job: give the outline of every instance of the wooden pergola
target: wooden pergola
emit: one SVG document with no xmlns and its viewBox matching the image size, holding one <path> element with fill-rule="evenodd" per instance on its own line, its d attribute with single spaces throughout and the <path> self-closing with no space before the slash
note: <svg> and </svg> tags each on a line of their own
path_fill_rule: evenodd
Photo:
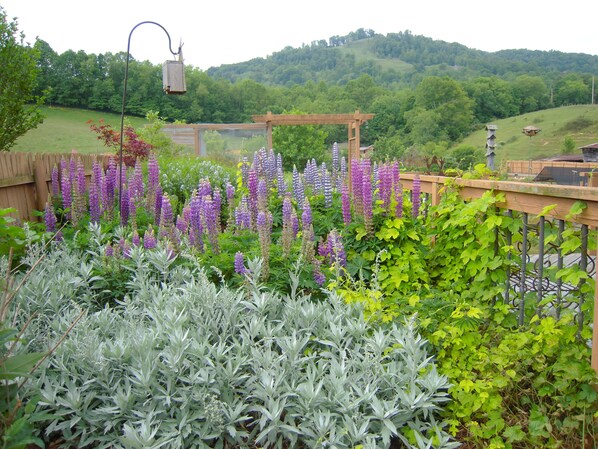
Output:
<svg viewBox="0 0 598 449">
<path fill-rule="evenodd" d="M 360 145 L 360 126 L 367 121 L 373 118 L 374 114 L 361 113 L 357 110 L 352 114 L 273 114 L 270 112 L 264 115 L 256 115 L 252 116 L 252 120 L 257 123 L 266 123 L 268 148 L 272 148 L 272 127 L 281 125 L 285 126 L 316 125 L 347 125 L 348 129 L 348 159 L 350 160 L 359 157 Z"/>
</svg>

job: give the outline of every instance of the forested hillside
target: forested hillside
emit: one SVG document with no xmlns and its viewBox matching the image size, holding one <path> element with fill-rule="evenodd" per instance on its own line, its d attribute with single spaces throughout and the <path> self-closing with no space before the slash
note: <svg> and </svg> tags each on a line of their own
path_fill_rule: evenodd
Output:
<svg viewBox="0 0 598 449">
<path fill-rule="evenodd" d="M 249 78 L 264 83 L 276 85 L 289 85 L 311 81 L 322 81 L 342 84 L 363 74 L 368 74 L 378 83 L 389 86 L 409 84 L 427 75 L 444 75 L 463 80 L 483 76 L 497 76 L 511 78 L 523 74 L 539 75 L 553 81 L 565 72 L 598 73 L 598 56 L 564 53 L 556 51 L 507 50 L 491 53 L 473 49 L 457 43 L 450 43 L 412 34 L 408 31 L 385 35 L 377 34 L 371 30 L 359 30 L 344 37 L 335 36 L 325 40 L 316 41 L 301 48 L 288 47 L 266 58 L 258 58 L 236 64 L 225 65 L 209 69 L 208 74 L 214 77 L 221 77 L 232 81 Z"/>
</svg>

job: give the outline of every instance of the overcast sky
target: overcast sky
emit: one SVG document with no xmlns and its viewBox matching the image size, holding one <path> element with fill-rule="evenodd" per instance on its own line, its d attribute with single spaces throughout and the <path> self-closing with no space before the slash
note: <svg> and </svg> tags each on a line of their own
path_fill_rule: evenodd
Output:
<svg viewBox="0 0 598 449">
<path fill-rule="evenodd" d="M 0 0 L 9 18 L 17 17 L 20 31 L 24 32 L 28 42 L 33 43 L 37 37 L 46 41 L 57 52 L 84 50 L 87 54 L 126 51 L 128 35 L 137 23 L 148 20 L 160 23 L 170 33 L 175 51 L 182 39 L 185 62 L 203 70 L 223 64 L 241 62 L 257 57 L 265 57 L 288 46 L 296 47 L 336 35 L 345 35 L 360 28 L 371 29 L 380 34 L 409 30 L 413 33 L 486 51 L 517 48 L 536 50 L 551 50 L 598 55 L 598 36 L 595 23 L 598 16 L 598 0 L 570 0 L 561 2 L 544 0 L 498 0 L 492 1 L 458 0 L 263 0 L 256 1 L 242 0 L 99 0 Z M 131 53 L 138 60 L 149 60 L 156 65 L 169 58 L 168 39 L 159 26 L 142 25 L 132 34 Z"/>
</svg>

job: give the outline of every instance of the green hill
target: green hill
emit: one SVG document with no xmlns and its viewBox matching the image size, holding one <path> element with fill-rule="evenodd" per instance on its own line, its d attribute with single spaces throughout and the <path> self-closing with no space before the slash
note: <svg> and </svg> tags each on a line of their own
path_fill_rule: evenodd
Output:
<svg viewBox="0 0 598 449">
<path fill-rule="evenodd" d="M 10 150 L 14 152 L 63 153 L 70 153 L 73 149 L 80 153 L 91 154 L 98 154 L 110 151 L 97 138 L 97 134 L 91 131 L 88 123 L 89 119 L 98 124 L 102 119 L 116 130 L 120 130 L 120 115 L 112 113 L 81 109 L 48 106 L 40 107 L 46 118 L 43 123 L 19 138 Z M 127 122 L 136 127 L 146 124 L 147 120 L 137 117 L 126 117 Z"/>
<path fill-rule="evenodd" d="M 496 161 L 539 159 L 563 154 L 563 141 L 568 136 L 576 143 L 574 153 L 580 153 L 579 147 L 589 144 L 598 142 L 598 105 L 577 105 L 544 110 L 492 122 L 498 126 L 496 134 L 497 140 Z M 459 144 L 473 145 L 481 148 L 485 147 L 487 132 L 483 129 L 471 134 Z M 531 125 L 542 129 L 537 136 L 530 138 L 523 134 L 523 128 Z"/>
</svg>

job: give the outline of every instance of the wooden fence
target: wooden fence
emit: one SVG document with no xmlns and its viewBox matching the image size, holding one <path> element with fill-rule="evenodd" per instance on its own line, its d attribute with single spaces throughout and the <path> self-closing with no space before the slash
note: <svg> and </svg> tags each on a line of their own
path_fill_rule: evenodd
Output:
<svg viewBox="0 0 598 449">
<path fill-rule="evenodd" d="M 576 170 L 580 173 L 587 173 L 595 171 L 598 171 L 598 163 L 592 162 L 577 162 L 555 161 L 522 160 L 521 160 L 511 160 L 506 163 L 507 172 L 511 175 L 517 175 L 523 177 L 537 176 L 544 168 L 549 167 L 567 168 L 572 170 Z"/>
<path fill-rule="evenodd" d="M 60 159 L 70 160 L 72 154 L 44 154 L 0 152 L 0 208 L 14 208 L 18 210 L 13 216 L 21 221 L 32 221 L 39 218 L 34 215 L 34 211 L 43 211 L 51 188 L 51 174 L 54 166 L 60 167 Z M 81 160 L 85 167 L 86 176 L 90 177 L 92 164 L 97 157 L 93 155 L 84 155 L 78 154 L 74 155 Z"/>
</svg>

